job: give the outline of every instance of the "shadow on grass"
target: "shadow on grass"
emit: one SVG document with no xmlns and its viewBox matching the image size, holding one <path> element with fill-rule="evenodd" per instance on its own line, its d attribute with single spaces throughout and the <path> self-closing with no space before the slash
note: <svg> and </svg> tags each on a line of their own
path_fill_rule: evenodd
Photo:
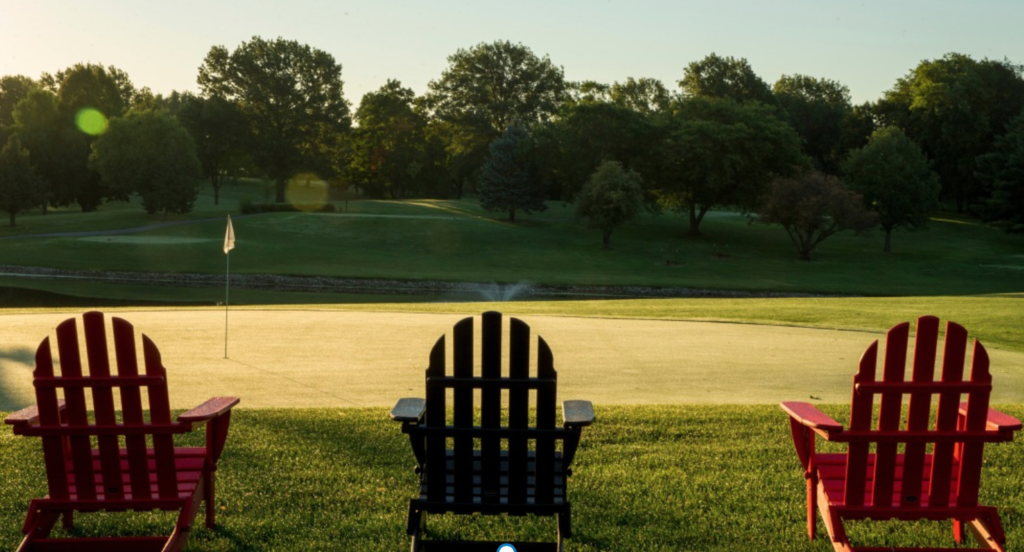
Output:
<svg viewBox="0 0 1024 552">
<path fill-rule="evenodd" d="M 12 346 L 0 348 L 0 411 L 15 411 L 35 403 L 35 397 L 32 382 L 35 359 L 35 351 L 29 348 Z"/>
</svg>

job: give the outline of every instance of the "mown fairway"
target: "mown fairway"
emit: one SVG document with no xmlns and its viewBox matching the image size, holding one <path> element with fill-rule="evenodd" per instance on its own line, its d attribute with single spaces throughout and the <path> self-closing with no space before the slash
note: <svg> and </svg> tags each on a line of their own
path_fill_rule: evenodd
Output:
<svg viewBox="0 0 1024 552">
<path fill-rule="evenodd" d="M 865 236 L 839 235 L 825 242 L 811 263 L 801 262 L 782 228 L 752 225 L 739 213 L 713 212 L 702 226 L 704 238 L 684 238 L 684 220 L 677 215 L 647 216 L 613 234 L 611 250 L 601 250 L 599 234 L 574 221 L 571 208 L 551 202 L 549 210 L 510 225 L 481 210 L 473 200 L 458 201 L 348 201 L 335 201 L 340 213 L 274 213 L 234 219 L 239 246 L 232 254 L 232 272 L 482 282 L 657 286 L 866 295 L 953 295 L 1017 292 L 1024 288 L 1024 240 L 972 221 L 937 217 L 926 232 L 895 234 L 892 255 L 881 254 L 882 234 L 874 230 Z M 204 196 L 196 212 L 177 221 L 201 221 L 124 235 L 17 238 L 0 240 L 0 256 L 5 264 L 100 270 L 220 273 L 225 268 L 221 246 L 225 212 L 237 213 L 238 198 L 263 193 L 257 184 L 235 184 L 217 208 Z M 91 231 L 138 227 L 166 221 L 144 215 L 137 205 L 110 204 L 98 213 L 61 213 L 25 216 L 13 235 Z M 155 287 L 147 294 L 149 300 L 208 301 L 208 292 L 170 293 Z M 65 294 L 87 296 L 96 292 L 64 281 L 45 288 Z M 3 278 L 0 284 L 18 286 L 21 279 Z M 299 184 L 299 192 L 316 195 Z"/>
</svg>

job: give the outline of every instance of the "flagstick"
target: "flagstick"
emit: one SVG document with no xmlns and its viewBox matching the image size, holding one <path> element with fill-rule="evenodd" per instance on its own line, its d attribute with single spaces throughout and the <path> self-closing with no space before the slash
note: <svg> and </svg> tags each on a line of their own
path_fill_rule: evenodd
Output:
<svg viewBox="0 0 1024 552">
<path fill-rule="evenodd" d="M 228 359 L 228 316 L 229 294 L 230 255 L 229 251 L 226 255 L 226 269 L 225 292 L 225 341 L 224 358 Z"/>
</svg>

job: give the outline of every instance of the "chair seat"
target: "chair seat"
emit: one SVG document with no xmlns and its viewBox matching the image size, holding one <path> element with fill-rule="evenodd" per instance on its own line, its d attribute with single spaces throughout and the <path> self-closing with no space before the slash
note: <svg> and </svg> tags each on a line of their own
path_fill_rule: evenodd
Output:
<svg viewBox="0 0 1024 552">
<path fill-rule="evenodd" d="M 845 502 L 847 454 L 818 454 L 814 457 L 817 464 L 819 478 L 829 502 L 832 506 L 843 506 Z M 890 504 L 874 504 L 872 492 L 876 454 L 870 454 L 867 462 L 864 504 L 879 506 L 900 506 L 903 476 L 904 454 L 897 455 L 897 463 L 893 485 L 893 496 Z M 928 506 L 930 499 L 929 490 L 931 469 L 933 457 L 929 453 L 925 458 L 922 478 L 921 493 L 916 503 Z M 942 507 L 951 507 L 956 506 L 957 479 L 959 471 L 959 465 L 954 461 L 949 501 Z"/>
<path fill-rule="evenodd" d="M 148 475 L 151 498 L 132 497 L 131 476 L 129 469 L 127 449 L 120 449 L 121 485 L 108 490 L 108 484 L 104 482 L 99 451 L 94 449 L 92 455 L 95 478 L 93 484 L 96 490 L 97 502 L 109 501 L 128 502 L 135 500 L 149 500 L 159 498 L 174 498 L 183 500 L 193 495 L 203 473 L 206 455 L 206 450 L 203 446 L 196 448 L 174 448 L 174 457 L 177 485 L 177 497 L 160 497 L 157 478 L 155 453 L 153 449 L 147 449 Z M 70 501 L 78 501 L 79 482 L 75 479 L 72 462 L 68 461 Z M 124 497 L 107 495 L 122 492 Z"/>
<path fill-rule="evenodd" d="M 500 486 L 495 489 L 485 489 L 482 484 L 482 470 L 481 451 L 477 450 L 473 452 L 472 473 L 472 488 L 471 501 L 457 501 L 455 494 L 455 468 L 454 451 L 448 450 L 446 454 L 446 463 L 444 475 L 446 482 L 445 503 L 450 504 L 495 505 L 510 508 L 509 512 L 513 514 L 516 506 L 561 505 L 565 504 L 566 475 L 564 471 L 561 451 L 555 453 L 553 500 L 546 504 L 538 504 L 536 500 L 536 478 L 532 475 L 527 478 L 526 502 L 519 504 L 509 503 L 508 473 L 509 467 L 508 450 L 501 451 L 500 472 Z M 422 476 L 420 501 L 428 502 L 427 481 L 433 475 L 429 471 Z M 536 473 L 536 451 L 529 451 L 526 470 L 529 475 Z"/>
</svg>

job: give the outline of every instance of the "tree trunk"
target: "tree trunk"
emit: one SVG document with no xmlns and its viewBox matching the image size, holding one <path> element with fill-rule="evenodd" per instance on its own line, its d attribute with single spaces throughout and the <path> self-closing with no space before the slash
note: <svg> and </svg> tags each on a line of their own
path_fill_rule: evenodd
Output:
<svg viewBox="0 0 1024 552">
<path fill-rule="evenodd" d="M 885 232 L 884 253 L 891 253 L 891 229 L 886 229 Z"/>
<path fill-rule="evenodd" d="M 211 185 L 213 189 L 214 193 L 215 205 L 219 205 L 219 190 L 221 183 L 220 178 L 217 174 L 211 177 Z"/>
<path fill-rule="evenodd" d="M 800 249 L 799 254 L 799 256 L 800 260 L 808 262 L 812 261 L 811 260 L 811 250 L 804 249 Z"/>
<path fill-rule="evenodd" d="M 699 227 L 700 221 L 697 216 L 696 206 L 693 202 L 688 206 L 689 212 L 688 210 L 689 228 L 688 235 L 692 237 L 696 237 L 700 236 Z"/>
<path fill-rule="evenodd" d="M 15 213 L 16 212 L 12 211 L 9 214 L 9 226 L 11 227 L 15 227 Z"/>
<path fill-rule="evenodd" d="M 516 208 L 511 208 L 509 212 L 509 221 L 514 223 L 515 221 Z"/>
<path fill-rule="evenodd" d="M 287 180 L 283 178 L 278 178 L 276 181 L 276 194 L 275 203 L 285 203 L 285 192 Z"/>
<path fill-rule="evenodd" d="M 606 230 L 604 231 L 603 232 L 603 240 L 602 244 L 604 249 L 609 249 L 610 247 L 610 242 L 611 230 Z"/>
</svg>

